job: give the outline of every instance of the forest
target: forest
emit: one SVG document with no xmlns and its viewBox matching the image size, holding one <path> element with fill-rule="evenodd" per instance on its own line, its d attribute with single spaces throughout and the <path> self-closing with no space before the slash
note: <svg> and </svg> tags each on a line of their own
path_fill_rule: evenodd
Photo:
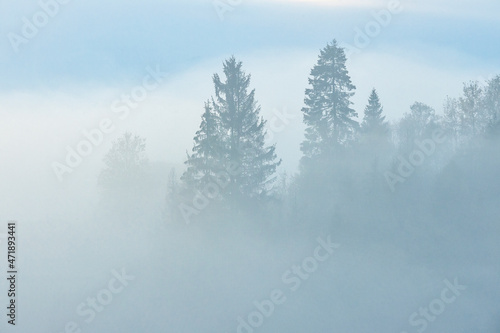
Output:
<svg viewBox="0 0 500 333">
<path fill-rule="evenodd" d="M 397 110 L 403 117 L 389 122 L 384 104 L 399 96 L 381 94 L 374 85 L 361 108 L 353 105 L 357 85 L 351 78 L 345 51 L 335 39 L 320 50 L 316 63 L 311 63 L 300 113 L 304 131 L 292 134 L 301 138 L 299 168 L 291 171 L 283 167 L 287 158 L 280 156 L 278 147 L 293 145 L 275 133 L 287 125 L 287 113 L 266 119 L 250 73 L 245 71 L 244 60 L 232 56 L 221 60 L 220 72 L 212 75 L 213 88 L 199 104 L 199 112 L 191 146 L 184 147 L 186 154 L 181 167 L 163 162 L 171 159 L 167 147 L 162 161 L 148 158 L 148 133 L 163 131 L 165 142 L 154 143 L 161 147 L 176 138 L 159 119 L 148 132 L 128 130 L 104 118 L 92 129 L 84 130 L 82 140 L 67 146 L 67 155 L 49 171 L 60 189 L 53 193 L 61 197 L 33 194 L 54 205 L 52 213 L 36 218 L 29 229 L 20 229 L 31 249 L 23 264 L 39 272 L 23 290 L 34 299 L 55 297 L 46 311 L 40 311 L 35 301 L 20 308 L 40 319 L 28 323 L 30 332 L 43 321 L 43 331 L 88 331 L 163 332 L 167 326 L 174 332 L 414 332 L 498 332 L 498 276 L 500 184 L 497 174 L 500 167 L 500 74 L 481 81 L 466 81 L 459 96 L 443 96 L 442 109 L 436 110 L 422 101 L 415 101 L 405 110 Z M 129 100 L 118 99 L 117 120 L 136 112 Z M 75 181 L 88 170 L 96 173 L 81 184 Z M 102 164 L 93 164 L 91 157 L 103 156 Z M 109 145 L 104 144 L 114 130 L 117 134 Z M 49 234 L 47 241 L 38 239 L 40 234 Z M 425 85 L 425 77 L 413 78 Z M 163 112 L 174 112 L 167 104 Z"/>
<path fill-rule="evenodd" d="M 110 233 L 120 230 L 149 245 L 148 259 L 160 263 L 160 271 L 169 271 L 169 262 L 181 260 L 179 275 L 152 278 L 151 284 L 164 291 L 160 297 L 173 297 L 183 304 L 184 296 L 202 303 L 200 322 L 191 327 L 208 323 L 236 332 L 310 330 L 311 320 L 315 320 L 315 331 L 326 332 L 335 326 L 346 332 L 411 330 L 421 332 L 432 326 L 432 331 L 467 331 L 492 317 L 486 308 L 494 309 L 498 293 L 481 289 L 495 284 L 498 274 L 495 254 L 499 252 L 497 237 L 499 231 L 500 183 L 497 178 L 500 162 L 500 74 L 482 82 L 472 81 L 464 83 L 461 95 L 443 98 L 443 109 L 437 111 L 423 102 L 415 101 L 397 122 L 386 121 L 383 102 L 392 96 L 380 96 L 374 86 L 363 110 L 353 110 L 351 99 L 357 89 L 348 72 L 344 49 L 334 40 L 323 48 L 311 70 L 301 112 L 305 128 L 300 148 L 302 156 L 298 173 L 278 172 L 282 159 L 276 154 L 276 146 L 287 142 L 269 143 L 268 122 L 262 116 L 257 94 L 241 61 L 233 57 L 224 60 L 221 74 L 213 74 L 214 93 L 201 103 L 199 128 L 194 135 L 192 147 L 187 147 L 183 170 L 172 168 L 167 179 L 159 179 L 158 165 L 152 165 L 145 154 L 147 138 L 131 132 L 124 133 L 106 154 L 99 178 L 101 201 L 94 217 L 98 223 L 108 226 Z M 211 301 L 224 310 L 231 304 L 231 315 L 207 308 Z M 167 323 L 184 327 L 183 319 L 167 317 Z M 234 318 L 215 322 L 217 316 Z M 470 301 L 481 305 L 471 310 Z M 490 322 L 481 327 L 491 327 L 499 323 Z M 291 265 L 304 257 L 301 266 Z M 179 249 L 183 259 L 175 259 Z M 453 291 L 453 298 L 442 296 Z"/>
<path fill-rule="evenodd" d="M 0 305 L 3 309 L 0 333 L 89 333 L 93 332 L 150 333 L 365 333 L 500 332 L 500 72 L 499 53 L 500 1 L 404 0 L 174 0 L 117 1 L 21 0 L 3 2 L 0 8 L 3 36 L 0 46 L 0 222 Z"/>
<path fill-rule="evenodd" d="M 242 62 L 232 57 L 224 61 L 222 78 L 218 73 L 213 76 L 215 94 L 205 101 L 198 131 L 194 134 L 193 147 L 186 147 L 185 170 L 172 169 L 167 183 L 162 218 L 167 225 L 197 223 L 208 225 L 242 224 L 268 231 L 308 229 L 313 225 L 341 233 L 407 232 L 409 228 L 422 228 L 422 220 L 428 221 L 428 228 L 452 227 L 456 218 L 464 220 L 471 212 L 485 214 L 495 207 L 500 188 L 495 183 L 495 170 L 498 165 L 500 96 L 500 74 L 484 82 L 472 81 L 464 83 L 462 96 L 444 98 L 443 109 L 438 112 L 424 103 L 415 101 L 398 121 L 390 123 L 384 117 L 383 99 L 374 87 L 363 110 L 353 110 L 351 99 L 357 89 L 349 76 L 344 49 L 334 40 L 323 49 L 311 71 L 302 110 L 305 133 L 300 149 L 303 154 L 298 173 L 277 172 L 282 159 L 275 153 L 276 143 L 267 142 L 267 121 L 261 116 L 255 90 L 251 89 L 250 74 L 245 73 Z M 147 138 L 128 132 L 115 142 L 103 161 L 107 167 L 100 173 L 99 184 L 103 191 L 103 201 L 132 211 L 144 211 L 148 204 L 139 200 L 155 180 L 145 155 Z M 477 228 L 480 218 L 471 215 L 463 227 Z M 410 203 L 401 205 L 401 200 Z"/>
</svg>

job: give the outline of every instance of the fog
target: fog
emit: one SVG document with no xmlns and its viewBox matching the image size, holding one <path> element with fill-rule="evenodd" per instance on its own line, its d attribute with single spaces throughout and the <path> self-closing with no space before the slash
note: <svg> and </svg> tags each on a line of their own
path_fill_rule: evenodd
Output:
<svg viewBox="0 0 500 333">
<path fill-rule="evenodd" d="M 82 4 L 57 0 L 1 5 L 6 37 L 0 46 L 0 203 L 0 268 L 7 277 L 0 280 L 1 332 L 46 333 L 115 332 L 499 332 L 500 186 L 500 70 L 497 45 L 491 42 L 498 34 L 497 4 L 483 0 L 482 5 L 360 1 L 197 1 L 187 4 L 177 1 L 148 1 L 141 5 L 111 2 L 100 8 L 97 2 Z M 26 37 L 23 25 L 45 9 L 47 21 L 34 36 Z M 380 30 L 363 43 L 356 31 L 377 23 Z M 372 16 L 382 11 L 390 15 L 385 23 Z M 8 253 L 15 255 L 15 274 L 10 264 Z M 13 43 L 12 32 L 28 42 Z M 464 25 L 480 22 L 481 27 L 465 29 Z M 7 223 L 16 221 L 15 236 Z"/>
</svg>

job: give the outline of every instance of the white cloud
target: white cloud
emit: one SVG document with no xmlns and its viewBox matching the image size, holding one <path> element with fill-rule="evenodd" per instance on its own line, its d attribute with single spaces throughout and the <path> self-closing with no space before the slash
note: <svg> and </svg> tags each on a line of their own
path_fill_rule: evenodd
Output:
<svg viewBox="0 0 500 333">
<path fill-rule="evenodd" d="M 453 0 L 433 1 L 435 0 L 421 0 L 417 1 L 413 0 L 273 0 L 273 1 L 285 4 L 295 3 L 299 4 L 316 6 L 353 7 L 374 7 L 372 8 L 386 7 L 388 3 L 395 1 L 400 2 L 404 7 L 406 12 L 425 13 L 429 13 L 438 14 L 444 16 L 459 16 L 469 18 L 481 18 L 499 20 L 500 2 L 492 0 L 476 0 L 478 1 L 467 0 L 458 2 Z M 257 2 L 269 2 L 269 0 L 254 0 Z"/>
<path fill-rule="evenodd" d="M 467 0 L 458 2 L 451 0 L 438 1 L 428 0 L 422 0 L 418 1 L 410 0 L 400 0 L 405 4 L 407 11 L 418 12 L 425 12 L 438 14 L 444 16 L 452 15 L 464 17 L 469 19 L 476 18 L 481 18 L 499 20 L 500 3 L 498 1 L 488 0 L 479 0 L 475 1 Z"/>
</svg>

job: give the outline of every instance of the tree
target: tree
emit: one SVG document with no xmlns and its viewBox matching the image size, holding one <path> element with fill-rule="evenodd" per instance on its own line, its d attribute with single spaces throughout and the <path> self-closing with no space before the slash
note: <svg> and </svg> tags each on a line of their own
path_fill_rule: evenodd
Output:
<svg viewBox="0 0 500 333">
<path fill-rule="evenodd" d="M 109 152 L 105 155 L 104 160 L 105 167 L 101 172 L 99 176 L 99 184 L 103 190 L 101 200 L 102 208 L 107 212 L 113 214 L 113 217 L 119 217 L 120 222 L 129 223 L 136 222 L 136 218 L 141 218 L 153 211 L 150 192 L 151 186 L 148 167 L 148 162 L 145 155 L 145 150 L 146 144 L 144 139 L 127 131 L 113 143 Z"/>
<path fill-rule="evenodd" d="M 454 98 L 447 97 L 446 101 L 444 105 L 444 111 L 443 126 L 446 131 L 450 136 L 452 140 L 453 148 L 455 150 L 461 145 L 462 141 L 461 131 L 462 125 L 462 118 L 460 115 L 458 100 Z"/>
<path fill-rule="evenodd" d="M 180 193 L 180 188 L 177 175 L 175 168 L 171 168 L 167 181 L 167 192 L 165 197 L 167 205 L 167 209 L 166 216 L 172 221 L 176 221 L 179 217 L 179 212 L 178 208 L 181 202 Z"/>
<path fill-rule="evenodd" d="M 380 102 L 379 97 L 375 89 L 373 89 L 368 100 L 368 104 L 365 108 L 363 121 L 361 125 L 361 132 L 366 135 L 370 137 L 376 137 L 387 138 L 389 133 L 389 125 L 385 120 L 385 116 L 382 116 L 383 108 Z"/>
<path fill-rule="evenodd" d="M 458 99 L 453 99 L 449 98 L 445 104 L 444 113 L 444 123 L 445 127 L 451 134 L 457 147 L 468 143 L 473 139 L 482 135 L 494 132 L 498 127 L 498 123 L 500 115 L 500 76 L 498 76 L 487 82 L 487 86 L 483 89 L 477 81 L 472 81 L 464 84 L 462 94 Z"/>
<path fill-rule="evenodd" d="M 500 75 L 498 75 L 489 81 L 485 91 L 484 98 L 484 105 L 487 116 L 488 128 L 489 133 L 498 132 L 500 120 Z"/>
<path fill-rule="evenodd" d="M 432 131 L 437 128 L 438 124 L 437 123 L 438 119 L 433 108 L 421 102 L 415 102 L 410 108 L 410 113 L 405 113 L 398 126 L 399 149 L 405 152 L 409 152 L 414 148 L 415 140 L 419 140 L 431 137 L 432 135 Z"/>
<path fill-rule="evenodd" d="M 298 200 L 302 206 L 299 210 L 306 210 L 310 212 L 324 212 L 325 216 L 337 216 L 343 204 L 353 199 L 353 194 L 358 187 L 359 179 L 359 170 L 354 170 L 356 157 L 353 147 L 359 131 L 359 124 L 355 119 L 358 115 L 352 108 L 351 98 L 354 94 L 355 87 L 352 83 L 346 65 L 346 57 L 344 49 L 338 46 L 337 41 L 330 42 L 320 52 L 317 62 L 312 69 L 308 80 L 309 86 L 305 91 L 304 106 L 302 110 L 305 127 L 305 139 L 300 146 L 303 156 L 300 166 L 300 174 L 297 178 Z"/>
<path fill-rule="evenodd" d="M 365 108 L 363 121 L 361 125 L 359 151 L 359 161 L 364 167 L 363 172 L 369 184 L 364 186 L 369 188 L 370 190 L 374 188 L 381 177 L 381 171 L 387 168 L 390 162 L 389 158 L 392 148 L 392 143 L 390 139 L 390 130 L 388 122 L 385 121 L 385 116 L 383 116 L 383 108 L 376 90 L 373 88 L 369 97 L 367 106 Z"/>
<path fill-rule="evenodd" d="M 127 131 L 123 136 L 114 141 L 110 150 L 103 159 L 106 167 L 101 173 L 99 177 L 99 184 L 104 188 L 108 190 L 114 190 L 133 189 L 138 187 L 143 183 L 145 175 L 145 169 L 147 164 L 147 160 L 145 156 L 145 139 L 142 138 Z"/>
<path fill-rule="evenodd" d="M 306 126 L 305 139 L 301 146 L 301 150 L 307 158 L 313 158 L 319 156 L 331 157 L 336 148 L 349 145 L 353 140 L 359 125 L 354 118 L 358 115 L 351 107 L 352 103 L 350 99 L 354 94 L 355 87 L 352 83 L 345 64 L 346 60 L 344 49 L 338 46 L 336 40 L 330 43 L 320 53 L 318 61 L 311 71 L 309 81 L 311 88 L 306 89 L 305 106 L 302 110 Z"/>
<path fill-rule="evenodd" d="M 205 112 L 202 118 L 202 123 L 194 139 L 195 143 L 192 154 L 188 156 L 186 163 L 188 167 L 182 178 L 185 184 L 193 190 L 203 192 L 208 183 L 221 183 L 216 179 L 222 172 L 230 179 L 220 194 L 224 198 L 234 201 L 245 198 L 255 198 L 267 195 L 275 178 L 276 167 L 282 162 L 277 160 L 274 146 L 265 146 L 265 131 L 264 127 L 266 123 L 260 115 L 260 108 L 255 100 L 255 90 L 248 92 L 250 81 L 250 75 L 246 75 L 242 68 L 242 64 L 232 57 L 224 62 L 223 69 L 226 80 L 222 80 L 218 74 L 214 75 L 215 96 L 205 106 Z"/>
<path fill-rule="evenodd" d="M 458 105 L 459 107 L 462 126 L 461 130 L 462 134 L 465 138 L 472 139 L 484 131 L 487 123 L 487 119 L 483 104 L 483 91 L 478 82 L 475 81 L 464 84 L 462 96 L 458 100 Z"/>
<path fill-rule="evenodd" d="M 221 144 L 222 140 L 220 126 L 220 118 L 215 114 L 209 100 L 205 104 L 205 110 L 202 116 L 200 127 L 194 138 L 194 146 L 191 154 L 187 154 L 187 159 L 185 162 L 187 169 L 180 179 L 190 188 L 195 189 L 201 189 L 213 180 L 217 173 L 223 170 L 220 162 L 223 154 L 223 148 Z"/>
</svg>

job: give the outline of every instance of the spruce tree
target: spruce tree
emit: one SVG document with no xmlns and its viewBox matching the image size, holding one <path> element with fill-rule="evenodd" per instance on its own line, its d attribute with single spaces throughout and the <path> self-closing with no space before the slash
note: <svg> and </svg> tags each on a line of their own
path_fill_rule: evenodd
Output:
<svg viewBox="0 0 500 333">
<path fill-rule="evenodd" d="M 221 171 L 220 161 L 223 147 L 221 145 L 220 121 L 214 112 L 210 101 L 205 102 L 205 108 L 199 130 L 196 133 L 194 139 L 194 146 L 190 155 L 189 153 L 185 162 L 187 169 L 181 177 L 182 180 L 188 188 L 193 189 L 200 190 L 209 183 L 212 182 L 217 173 Z"/>
<path fill-rule="evenodd" d="M 313 158 L 319 156 L 330 157 L 336 148 L 349 145 L 353 140 L 359 125 L 355 119 L 358 115 L 351 107 L 352 103 L 350 99 L 354 94 L 355 87 L 352 83 L 346 67 L 346 58 L 344 49 L 338 46 L 335 40 L 326 46 L 320 53 L 318 61 L 311 71 L 309 80 L 310 88 L 306 89 L 305 106 L 302 110 L 306 126 L 305 139 L 301 146 L 301 150 L 307 158 Z"/>
<path fill-rule="evenodd" d="M 346 65 L 346 56 L 343 48 L 339 47 L 335 40 L 321 50 L 317 62 L 311 70 L 308 82 L 310 87 L 305 91 L 305 105 L 302 109 L 305 126 L 305 139 L 300 146 L 304 155 L 300 163 L 301 170 L 300 177 L 297 178 L 299 191 L 299 202 L 312 211 L 316 211 L 331 217 L 338 213 L 339 206 L 343 200 L 349 201 L 356 185 L 358 177 L 352 170 L 352 161 L 353 149 L 359 126 L 356 120 L 357 114 L 352 108 L 351 98 L 354 94 L 355 87 L 352 83 Z"/>
<path fill-rule="evenodd" d="M 384 186 L 382 179 L 382 170 L 386 170 L 390 166 L 390 161 L 389 157 L 393 149 L 390 132 L 389 124 L 385 120 L 385 116 L 383 116 L 383 108 L 376 90 L 373 88 L 369 97 L 367 106 L 365 108 L 363 121 L 361 125 L 360 144 L 358 147 L 359 154 L 359 161 L 364 165 L 365 189 L 368 194 L 378 190 Z"/>
<path fill-rule="evenodd" d="M 363 121 L 361 125 L 361 129 L 364 134 L 370 137 L 387 137 L 389 133 L 389 128 L 388 124 L 385 120 L 385 116 L 382 116 L 383 108 L 380 102 L 379 97 L 375 89 L 373 89 L 368 100 L 368 104 L 365 108 Z"/>
<path fill-rule="evenodd" d="M 192 189 L 203 192 L 207 182 L 220 183 L 217 177 L 224 173 L 228 179 L 228 183 L 221 188 L 220 195 L 224 198 L 233 201 L 267 195 L 271 185 L 275 179 L 276 168 L 281 163 L 277 159 L 274 146 L 265 146 L 265 122 L 260 115 L 260 108 L 255 99 L 255 89 L 249 92 L 250 78 L 242 69 L 242 64 L 232 57 L 225 61 L 223 66 L 224 80 L 216 73 L 213 77 L 215 95 L 205 107 L 205 111 L 200 128 L 195 137 L 195 145 L 191 154 L 186 162 L 188 168 L 183 177 L 185 184 Z"/>
</svg>

